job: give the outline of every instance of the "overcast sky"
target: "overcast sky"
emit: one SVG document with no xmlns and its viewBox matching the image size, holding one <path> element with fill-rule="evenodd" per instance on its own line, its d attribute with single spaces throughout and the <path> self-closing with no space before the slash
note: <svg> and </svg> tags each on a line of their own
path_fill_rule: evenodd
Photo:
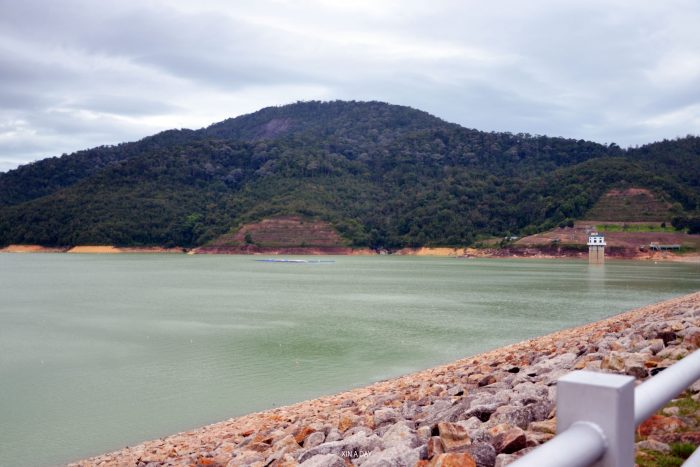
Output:
<svg viewBox="0 0 700 467">
<path fill-rule="evenodd" d="M 289 0 L 220 1 L 126 0 L 0 0 L 0 172 L 30 161 L 99 145 L 132 141 L 168 128 L 197 128 L 267 106 L 314 99 L 378 100 L 420 108 L 444 119 L 471 128 L 580 138 L 628 146 L 700 132 L 700 3 L 696 0 L 475 1 Z"/>
</svg>

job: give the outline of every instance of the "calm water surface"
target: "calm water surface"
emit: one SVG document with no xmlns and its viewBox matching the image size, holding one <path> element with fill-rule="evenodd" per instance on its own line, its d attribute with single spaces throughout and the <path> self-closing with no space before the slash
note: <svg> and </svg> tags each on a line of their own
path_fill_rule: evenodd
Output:
<svg viewBox="0 0 700 467">
<path fill-rule="evenodd" d="M 509 343 L 602 318 L 636 307 L 700 289 L 700 265 L 611 262 L 600 268 L 578 261 L 508 260 L 390 257 L 337 257 L 329 264 L 262 263 L 243 256 L 5 254 L 0 255 L 0 465 L 55 465 L 238 415 L 339 391 L 446 362 Z"/>
</svg>

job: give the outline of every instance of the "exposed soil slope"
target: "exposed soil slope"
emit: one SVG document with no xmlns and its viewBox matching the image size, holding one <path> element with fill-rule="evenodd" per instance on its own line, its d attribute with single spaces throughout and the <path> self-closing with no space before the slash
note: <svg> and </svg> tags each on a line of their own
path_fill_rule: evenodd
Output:
<svg viewBox="0 0 700 467">
<path fill-rule="evenodd" d="M 66 247 L 46 247 L 39 245 L 20 245 L 12 244 L 4 248 L 0 248 L 0 252 L 9 253 L 52 253 L 65 252 L 70 248 Z"/>
<path fill-rule="evenodd" d="M 605 232 L 604 236 L 607 244 L 606 255 L 625 257 L 646 257 L 649 253 L 649 245 L 655 242 L 663 245 L 676 244 L 686 248 L 696 250 L 700 249 L 700 235 L 691 235 L 681 232 L 632 232 L 622 231 L 620 232 Z M 559 228 L 549 231 L 521 238 L 515 242 L 515 246 L 544 248 L 558 245 L 579 248 L 582 253 L 587 253 L 585 247 L 587 243 L 588 232 L 604 222 L 578 222 L 573 228 Z"/>
<path fill-rule="evenodd" d="M 600 199 L 588 212 L 585 218 L 589 220 L 596 219 L 604 219 L 616 221 L 650 221 L 656 221 L 661 222 L 670 220 L 673 216 L 670 204 L 660 199 L 648 189 L 642 188 L 629 188 L 627 189 L 613 189 L 604 194 Z"/>
<path fill-rule="evenodd" d="M 342 238 L 331 224 L 318 220 L 310 220 L 294 216 L 288 217 L 278 217 L 244 225 L 238 231 L 224 235 L 204 246 L 195 250 L 196 253 L 244 253 L 253 254 L 257 253 L 276 254 L 353 254 L 353 249 L 348 246 L 348 241 Z"/>
</svg>

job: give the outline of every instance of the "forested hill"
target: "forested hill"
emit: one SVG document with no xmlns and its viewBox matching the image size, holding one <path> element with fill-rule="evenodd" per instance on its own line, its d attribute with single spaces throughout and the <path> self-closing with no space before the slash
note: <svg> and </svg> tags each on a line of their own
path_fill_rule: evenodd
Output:
<svg viewBox="0 0 700 467">
<path fill-rule="evenodd" d="M 221 122 L 200 130 L 170 130 L 133 143 L 97 148 L 39 161 L 0 175 L 0 245 L 23 243 L 61 246 L 87 244 L 199 246 L 245 223 L 285 214 L 329 221 L 352 245 L 390 248 L 425 245 L 466 245 L 483 236 L 528 233 L 582 217 L 609 188 L 646 187 L 680 214 L 697 210 L 700 203 L 700 138 L 690 137 L 627 150 L 585 141 L 518 134 L 481 132 L 445 122 L 419 110 L 376 102 L 307 102 L 271 108 Z"/>
</svg>

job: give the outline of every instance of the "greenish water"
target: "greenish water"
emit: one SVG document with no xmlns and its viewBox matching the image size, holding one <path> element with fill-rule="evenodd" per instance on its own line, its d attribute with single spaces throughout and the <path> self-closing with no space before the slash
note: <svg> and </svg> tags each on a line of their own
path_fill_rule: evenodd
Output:
<svg viewBox="0 0 700 467">
<path fill-rule="evenodd" d="M 506 260 L 392 257 L 335 257 L 331 264 L 296 264 L 262 263 L 244 256 L 0 254 L 0 465 L 49 465 L 58 464 L 239 415 L 343 390 L 439 364 L 516 341 L 606 317 L 626 310 L 700 289 L 700 265 L 611 262 L 600 268 L 578 261 Z"/>
</svg>

